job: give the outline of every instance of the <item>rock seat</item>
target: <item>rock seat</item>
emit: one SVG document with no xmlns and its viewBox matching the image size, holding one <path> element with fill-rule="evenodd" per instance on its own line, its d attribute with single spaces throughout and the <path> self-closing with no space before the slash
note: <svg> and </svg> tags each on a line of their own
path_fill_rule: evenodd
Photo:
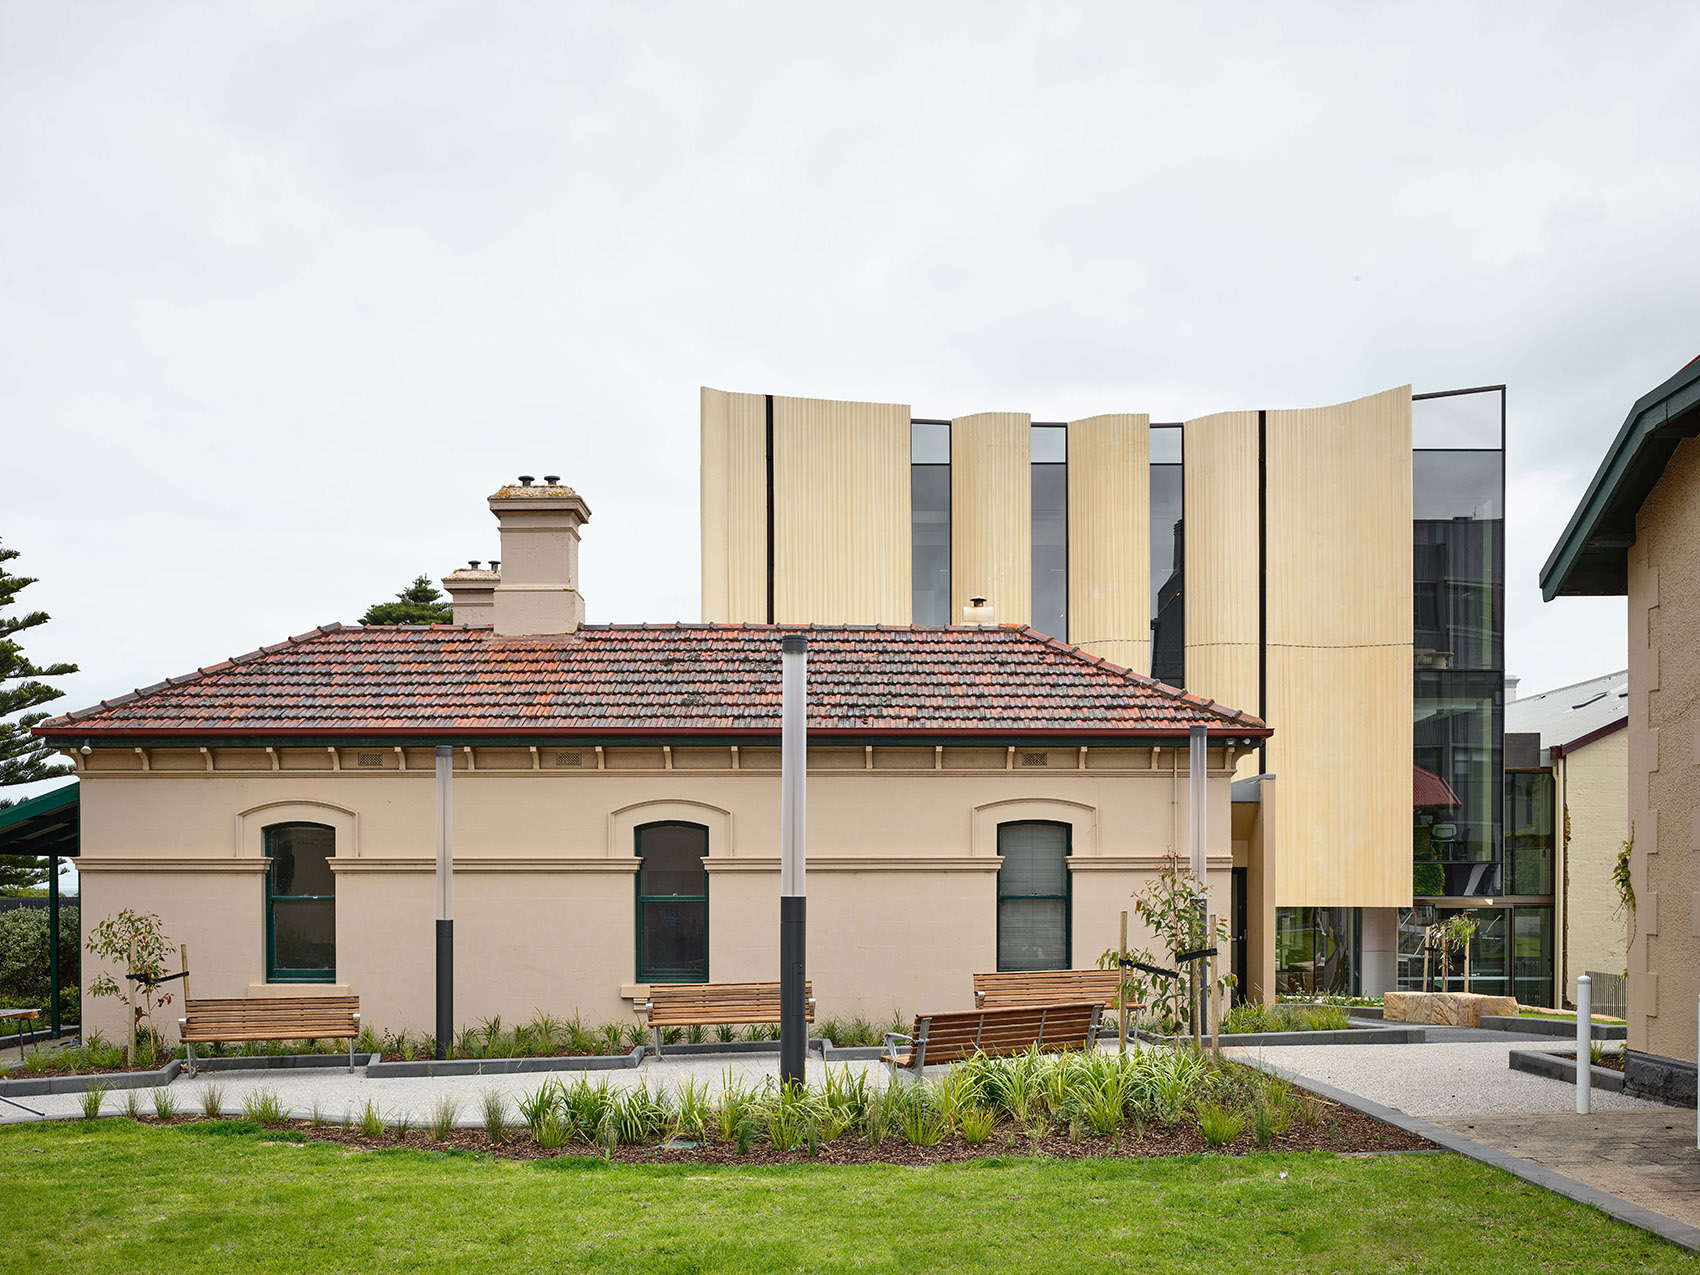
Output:
<svg viewBox="0 0 1700 1275">
<path fill-rule="evenodd" d="M 1384 995 L 1384 1020 L 1475 1028 L 1479 1027 L 1482 1016 L 1517 1016 L 1519 1006 L 1514 997 L 1458 992 L 1389 992 Z"/>
</svg>

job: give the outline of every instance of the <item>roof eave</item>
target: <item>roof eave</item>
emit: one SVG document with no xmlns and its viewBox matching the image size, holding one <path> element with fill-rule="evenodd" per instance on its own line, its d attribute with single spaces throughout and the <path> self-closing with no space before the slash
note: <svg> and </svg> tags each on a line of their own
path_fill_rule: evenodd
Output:
<svg viewBox="0 0 1700 1275">
<path fill-rule="evenodd" d="M 1545 601 L 1560 596 L 1620 596 L 1627 592 L 1627 552 L 1635 537 L 1635 515 L 1682 439 L 1700 435 L 1700 358 L 1694 361 L 1634 403 L 1583 497 L 1541 571 L 1540 582 Z"/>
</svg>

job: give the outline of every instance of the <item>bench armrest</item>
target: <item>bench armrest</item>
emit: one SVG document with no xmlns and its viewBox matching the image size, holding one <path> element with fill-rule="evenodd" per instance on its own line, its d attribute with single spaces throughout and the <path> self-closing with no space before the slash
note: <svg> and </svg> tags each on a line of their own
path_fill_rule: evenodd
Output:
<svg viewBox="0 0 1700 1275">
<path fill-rule="evenodd" d="M 895 1060 L 898 1053 L 896 1046 L 899 1041 L 913 1044 L 914 1038 L 907 1034 L 895 1032 L 886 1032 L 884 1036 L 884 1041 L 882 1057 L 888 1056 L 888 1060 Z"/>
<path fill-rule="evenodd" d="M 974 993 L 976 1009 L 984 1008 L 986 993 L 984 990 L 976 989 Z"/>
</svg>

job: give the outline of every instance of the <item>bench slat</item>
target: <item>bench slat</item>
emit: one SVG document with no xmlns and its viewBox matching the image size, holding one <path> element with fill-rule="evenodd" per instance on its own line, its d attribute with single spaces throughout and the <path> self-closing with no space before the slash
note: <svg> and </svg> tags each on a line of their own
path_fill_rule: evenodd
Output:
<svg viewBox="0 0 1700 1275">
<path fill-rule="evenodd" d="M 1053 1052 L 1086 1047 L 1102 1006 L 1093 1000 L 917 1016 L 912 1034 L 918 1048 L 924 1025 L 926 1032 L 924 1063 L 957 1062 L 981 1052 L 993 1056 L 1017 1054 L 1037 1045 L 1041 1052 Z M 913 1067 L 915 1059 L 915 1048 L 895 1061 L 897 1066 Z"/>
<path fill-rule="evenodd" d="M 651 985 L 647 1008 L 649 1026 L 720 1025 L 779 1022 L 781 1015 L 779 983 L 747 983 Z M 811 1023 L 815 1018 L 815 1007 L 811 980 L 805 982 L 805 1019 Z"/>
<path fill-rule="evenodd" d="M 359 997 L 325 996 L 320 997 L 218 998 L 185 1001 L 180 1038 L 186 1042 L 207 1042 L 229 1040 L 341 1039 L 354 1037 L 358 1032 Z"/>
</svg>

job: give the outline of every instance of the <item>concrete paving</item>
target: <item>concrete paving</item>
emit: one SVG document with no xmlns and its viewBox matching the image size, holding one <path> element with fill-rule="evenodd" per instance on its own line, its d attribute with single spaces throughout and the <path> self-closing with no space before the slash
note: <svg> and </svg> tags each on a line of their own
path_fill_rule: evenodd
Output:
<svg viewBox="0 0 1700 1275">
<path fill-rule="evenodd" d="M 1458 1115 L 1559 1113 L 1574 1110 L 1574 1087 L 1561 1081 L 1509 1070 L 1510 1050 L 1540 1048 L 1542 1039 L 1520 1034 L 1457 1029 L 1431 1029 L 1429 1042 L 1417 1045 L 1350 1045 L 1286 1046 L 1223 1050 L 1229 1056 L 1260 1059 L 1407 1114 L 1439 1122 Z M 1631 1096 L 1594 1090 L 1591 1102 L 1596 1110 L 1666 1108 Z M 1563 1040 L 1550 1041 L 1554 1050 L 1564 1048 Z"/>
<path fill-rule="evenodd" d="M 582 1075 L 594 1086 L 605 1080 L 614 1089 L 629 1089 L 645 1083 L 653 1090 L 693 1081 L 717 1092 L 729 1077 L 736 1083 L 758 1086 L 778 1080 L 779 1056 L 774 1054 L 698 1055 L 646 1060 L 640 1067 L 607 1071 L 512 1074 L 465 1077 L 369 1079 L 363 1070 L 322 1069 L 200 1072 L 192 1081 L 183 1073 L 168 1087 L 181 1112 L 199 1112 L 207 1088 L 219 1087 L 224 1114 L 239 1115 L 248 1094 L 274 1092 L 284 1107 L 303 1117 L 316 1108 L 327 1121 L 360 1114 L 371 1100 L 390 1122 L 405 1116 L 416 1124 L 426 1120 L 445 1096 L 459 1104 L 459 1123 L 476 1126 L 485 1094 L 502 1093 L 513 1110 L 519 1100 L 548 1083 L 575 1084 Z M 80 1094 L 47 1094 L 19 1099 L 48 1116 L 80 1114 Z M 866 1074 L 871 1085 L 883 1088 L 888 1070 L 875 1060 L 830 1063 L 834 1072 L 847 1068 L 851 1074 Z M 809 1084 L 822 1083 L 827 1065 L 813 1056 L 805 1066 Z M 124 1111 L 129 1094 L 115 1091 L 105 1096 L 102 1111 Z M 149 1090 L 134 1091 L 142 1114 L 153 1114 L 153 1102 Z M 23 1116 L 17 1109 L 0 1106 L 0 1122 Z"/>
<path fill-rule="evenodd" d="M 1541 1114 L 1455 1116 L 1436 1123 L 1473 1139 L 1692 1226 L 1700 1227 L 1700 1152 L 1696 1146 L 1696 1115 L 1690 1110 L 1648 1104 L 1649 1109 L 1599 1109 L 1595 1092 L 1595 1113 L 1585 1116 L 1569 1112 Z"/>
</svg>

